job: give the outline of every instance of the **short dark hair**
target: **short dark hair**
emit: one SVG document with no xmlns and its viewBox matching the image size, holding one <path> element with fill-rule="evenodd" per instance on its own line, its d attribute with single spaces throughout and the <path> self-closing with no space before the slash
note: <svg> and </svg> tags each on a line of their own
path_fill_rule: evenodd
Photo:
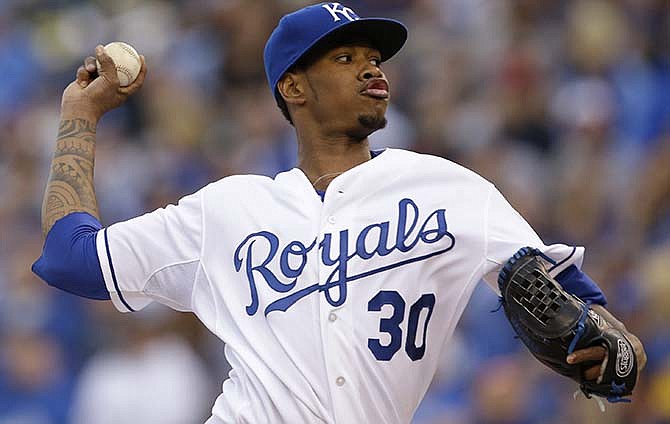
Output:
<svg viewBox="0 0 670 424">
<path fill-rule="evenodd" d="M 275 97 L 277 105 L 286 119 L 292 126 L 294 125 L 291 117 L 286 103 L 280 93 L 277 92 Z"/>
</svg>

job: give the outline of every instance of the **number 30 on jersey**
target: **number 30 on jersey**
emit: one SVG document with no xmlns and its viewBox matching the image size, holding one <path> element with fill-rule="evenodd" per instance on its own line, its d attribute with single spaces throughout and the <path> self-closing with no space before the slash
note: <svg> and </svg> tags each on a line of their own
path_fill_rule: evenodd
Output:
<svg viewBox="0 0 670 424">
<path fill-rule="evenodd" d="M 409 358 L 413 361 L 421 360 L 425 354 L 427 329 L 435 304 L 435 295 L 431 293 L 424 294 L 410 306 L 407 327 L 407 333 L 404 339 L 401 325 L 405 317 L 406 302 L 398 291 L 389 291 L 381 290 L 368 303 L 368 311 L 381 312 L 383 305 L 390 305 L 392 310 L 391 317 L 380 319 L 379 332 L 389 334 L 390 342 L 384 346 L 378 338 L 368 338 L 368 347 L 377 360 L 388 361 L 401 349 L 404 340 L 404 349 Z M 417 331 L 420 326 L 419 322 L 421 313 L 424 309 L 428 309 L 423 322 L 423 327 L 421 344 L 417 346 Z"/>
</svg>

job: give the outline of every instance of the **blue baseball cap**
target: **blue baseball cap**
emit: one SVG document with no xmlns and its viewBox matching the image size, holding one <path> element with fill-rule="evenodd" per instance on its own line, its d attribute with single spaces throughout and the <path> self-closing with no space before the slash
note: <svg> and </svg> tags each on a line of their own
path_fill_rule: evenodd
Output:
<svg viewBox="0 0 670 424">
<path fill-rule="evenodd" d="M 351 31 L 364 36 L 371 41 L 374 47 L 380 51 L 382 63 L 396 54 L 403 46 L 407 38 L 407 28 L 397 20 L 385 18 L 361 18 L 351 9 L 336 2 L 325 2 L 319 4 L 308 6 L 282 17 L 266 43 L 264 51 L 264 61 L 266 74 L 270 88 L 276 98 L 280 96 L 277 90 L 277 84 L 283 75 L 311 49 L 328 35 L 347 31 Z"/>
</svg>

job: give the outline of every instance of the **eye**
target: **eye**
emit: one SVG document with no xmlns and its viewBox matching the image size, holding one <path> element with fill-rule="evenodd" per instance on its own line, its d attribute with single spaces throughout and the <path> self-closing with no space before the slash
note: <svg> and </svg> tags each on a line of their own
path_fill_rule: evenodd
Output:
<svg viewBox="0 0 670 424">
<path fill-rule="evenodd" d="M 352 56 L 349 54 L 344 54 L 337 56 L 335 60 L 341 63 L 348 63 L 352 62 Z"/>
<path fill-rule="evenodd" d="M 374 57 L 370 59 L 370 61 L 374 66 L 379 67 L 381 64 L 381 59 Z"/>
</svg>

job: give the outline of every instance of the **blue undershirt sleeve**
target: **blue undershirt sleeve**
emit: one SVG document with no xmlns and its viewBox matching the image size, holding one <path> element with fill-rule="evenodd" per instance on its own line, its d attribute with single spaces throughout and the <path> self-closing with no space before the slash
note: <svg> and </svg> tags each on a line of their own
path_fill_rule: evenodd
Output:
<svg viewBox="0 0 670 424">
<path fill-rule="evenodd" d="M 96 234 L 102 227 L 101 223 L 93 216 L 84 212 L 76 212 L 59 219 L 48 232 L 43 248 L 42 254 L 32 266 L 32 271 L 50 285 L 73 294 L 91 299 L 104 300 L 110 300 L 110 295 L 106 288 L 96 248 Z"/>
<path fill-rule="evenodd" d="M 555 278 L 562 286 L 566 291 L 578 297 L 588 304 L 598 304 L 604 306 L 608 303 L 602 291 L 596 283 L 586 274 L 574 265 L 571 265 L 557 275 Z"/>
</svg>

